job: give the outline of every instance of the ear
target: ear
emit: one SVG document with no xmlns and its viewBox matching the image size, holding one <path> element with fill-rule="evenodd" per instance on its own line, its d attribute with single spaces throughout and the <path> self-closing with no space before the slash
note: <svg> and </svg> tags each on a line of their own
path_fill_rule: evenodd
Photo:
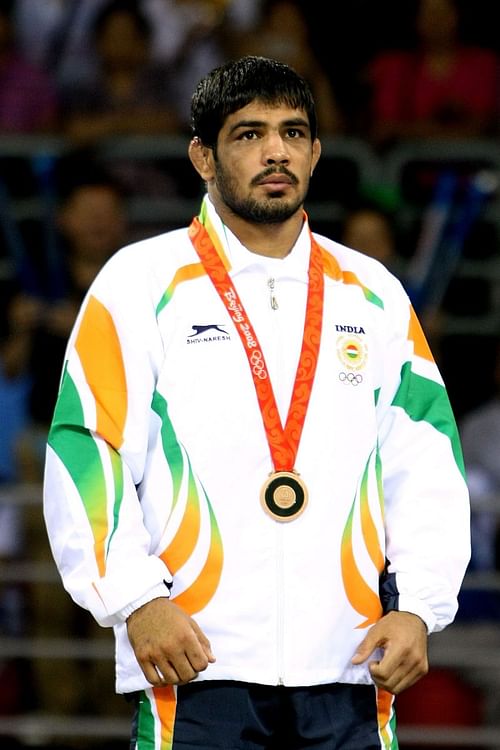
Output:
<svg viewBox="0 0 500 750">
<path fill-rule="evenodd" d="M 321 153 L 321 145 L 320 140 L 316 138 L 313 143 L 312 148 L 312 154 L 311 173 L 311 177 L 314 170 L 319 160 Z"/>
<path fill-rule="evenodd" d="M 204 146 L 199 138 L 195 137 L 190 142 L 188 150 L 189 157 L 194 167 L 201 177 L 205 182 L 209 182 L 214 178 L 213 157 L 213 151 L 211 148 Z"/>
</svg>

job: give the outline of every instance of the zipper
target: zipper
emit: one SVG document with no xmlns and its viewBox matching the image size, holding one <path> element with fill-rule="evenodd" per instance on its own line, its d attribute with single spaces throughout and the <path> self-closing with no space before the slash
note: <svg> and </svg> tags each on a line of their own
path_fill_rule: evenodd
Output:
<svg viewBox="0 0 500 750">
<path fill-rule="evenodd" d="M 277 544 L 276 573 L 277 593 L 276 600 L 277 612 L 276 610 L 277 620 L 277 684 L 280 686 L 284 685 L 284 638 L 285 634 L 284 599 L 284 545 L 283 534 L 284 530 L 282 524 L 277 524 Z"/>
<path fill-rule="evenodd" d="M 270 305 L 273 310 L 277 310 L 279 307 L 275 293 L 275 280 L 272 276 L 268 280 L 267 284 L 269 288 L 270 296 Z"/>
<path fill-rule="evenodd" d="M 276 683 L 279 687 L 284 685 L 284 637 L 285 627 L 284 604 L 284 569 L 285 565 L 284 556 L 284 539 L 283 534 L 284 530 L 282 524 L 276 523 L 276 539 L 275 575 L 276 595 L 275 601 L 276 611 Z M 269 306 L 272 311 L 277 311 L 279 307 L 275 292 L 275 278 L 270 276 L 267 280 L 267 284 L 269 295 Z M 270 327 L 273 332 L 273 337 L 272 356 L 275 357 L 279 348 L 278 317 L 274 317 L 271 312 L 271 315 L 274 319 Z M 278 355 L 277 364 L 279 364 L 280 358 Z"/>
</svg>

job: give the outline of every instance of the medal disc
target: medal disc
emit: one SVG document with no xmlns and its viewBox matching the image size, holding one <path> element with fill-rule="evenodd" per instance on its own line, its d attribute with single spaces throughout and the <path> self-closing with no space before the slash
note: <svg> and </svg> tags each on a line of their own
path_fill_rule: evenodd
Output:
<svg viewBox="0 0 500 750">
<path fill-rule="evenodd" d="M 262 488 L 260 497 L 262 506 L 267 513 L 276 520 L 283 522 L 294 520 L 302 513 L 307 504 L 308 498 L 308 494 L 306 486 L 298 474 L 294 472 L 281 471 L 272 473 L 266 481 Z"/>
</svg>

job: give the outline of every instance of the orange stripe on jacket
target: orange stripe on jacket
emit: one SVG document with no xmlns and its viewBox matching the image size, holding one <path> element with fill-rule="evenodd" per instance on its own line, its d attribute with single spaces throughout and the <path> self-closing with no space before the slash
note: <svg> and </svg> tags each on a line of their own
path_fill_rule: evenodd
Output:
<svg viewBox="0 0 500 750">
<path fill-rule="evenodd" d="M 119 338 L 111 315 L 104 305 L 94 297 L 90 296 L 77 336 L 75 345 L 88 383 L 94 396 L 96 407 L 96 431 L 111 445 L 117 450 L 122 444 L 127 411 L 127 388 L 125 371 Z"/>
</svg>

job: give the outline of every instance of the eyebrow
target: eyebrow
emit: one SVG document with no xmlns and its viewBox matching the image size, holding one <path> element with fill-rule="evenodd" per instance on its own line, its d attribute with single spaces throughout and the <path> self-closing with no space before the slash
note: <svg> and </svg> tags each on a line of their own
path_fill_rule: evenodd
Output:
<svg viewBox="0 0 500 750">
<path fill-rule="evenodd" d="M 241 128 L 249 128 L 264 127 L 267 125 L 267 121 L 258 120 L 242 120 L 237 122 L 230 128 L 229 133 L 231 134 Z M 282 127 L 304 127 L 309 129 L 309 124 L 307 120 L 303 118 L 298 117 L 285 120 L 279 124 Z"/>
</svg>

